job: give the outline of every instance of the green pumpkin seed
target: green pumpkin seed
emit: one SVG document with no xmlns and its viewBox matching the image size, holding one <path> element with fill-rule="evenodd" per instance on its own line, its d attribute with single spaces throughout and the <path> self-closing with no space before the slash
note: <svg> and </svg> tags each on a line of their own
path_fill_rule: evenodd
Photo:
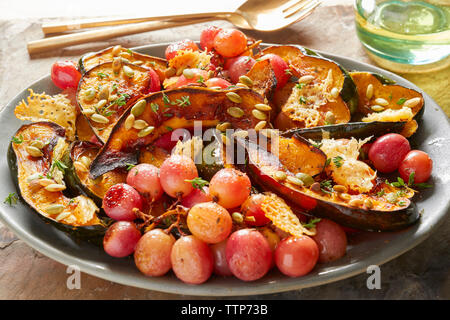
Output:
<svg viewBox="0 0 450 320">
<path fill-rule="evenodd" d="M 278 171 L 274 173 L 274 178 L 279 181 L 283 181 L 286 180 L 287 176 L 288 175 L 284 172 L 282 171 Z"/>
<path fill-rule="evenodd" d="M 113 72 L 116 74 L 118 74 L 122 65 L 122 59 L 118 57 L 117 57 L 113 59 L 112 66 Z"/>
<path fill-rule="evenodd" d="M 123 71 L 126 76 L 130 78 L 132 78 L 134 75 L 134 70 L 130 68 L 131 67 L 125 65 L 124 67 L 123 65 Z"/>
<path fill-rule="evenodd" d="M 333 98 L 336 99 L 339 95 L 339 89 L 335 87 L 333 87 L 330 93 Z"/>
<path fill-rule="evenodd" d="M 315 182 L 312 176 L 308 174 L 299 172 L 301 173 L 299 173 L 296 174 L 296 177 L 300 179 L 306 187 L 308 187 L 310 186 Z"/>
<path fill-rule="evenodd" d="M 122 46 L 121 45 L 118 45 L 114 46 L 112 50 L 112 54 L 113 56 L 117 56 L 121 53 L 122 49 Z"/>
<path fill-rule="evenodd" d="M 253 109 L 255 110 L 252 110 L 252 114 L 256 119 L 261 120 L 266 120 L 267 118 L 267 114 L 257 109 Z"/>
<path fill-rule="evenodd" d="M 86 108 L 82 111 L 86 116 L 90 116 L 95 113 L 95 110 L 92 108 Z"/>
<path fill-rule="evenodd" d="M 55 184 L 51 184 L 45 187 L 46 190 L 52 192 L 58 192 L 66 189 L 66 186 L 62 184 L 58 184 L 54 183 Z"/>
<path fill-rule="evenodd" d="M 95 113 L 96 114 L 92 114 L 90 118 L 95 122 L 105 124 L 109 123 L 109 119 L 99 114 Z"/>
<path fill-rule="evenodd" d="M 227 109 L 227 113 L 231 116 L 237 118 L 241 118 L 244 114 L 245 113 L 241 108 L 237 107 L 231 107 Z"/>
<path fill-rule="evenodd" d="M 313 79 L 314 81 L 314 76 L 310 75 L 307 75 L 300 77 L 298 81 L 300 83 L 308 83 L 312 81 Z"/>
<path fill-rule="evenodd" d="M 254 129 L 257 131 L 258 131 L 266 127 L 267 123 L 267 121 L 261 121 L 256 124 Z"/>
<path fill-rule="evenodd" d="M 233 212 L 232 215 L 232 217 L 233 221 L 239 224 L 243 222 L 244 220 L 243 215 L 241 213 L 237 212 Z"/>
<path fill-rule="evenodd" d="M 129 59 L 130 57 L 131 59 L 131 54 L 129 52 L 125 51 L 124 52 L 120 52 L 119 55 L 120 56 L 123 58 Z"/>
<path fill-rule="evenodd" d="M 342 185 L 335 185 L 334 187 L 333 185 L 333 189 L 335 192 L 342 193 L 346 193 L 348 191 L 347 187 L 346 187 Z"/>
<path fill-rule="evenodd" d="M 66 218 L 71 215 L 71 211 L 66 211 L 64 212 L 63 212 L 56 217 L 55 220 L 58 221 L 64 220 Z"/>
<path fill-rule="evenodd" d="M 367 86 L 366 93 L 366 97 L 369 101 L 373 96 L 373 86 L 374 85 L 370 84 Z"/>
<path fill-rule="evenodd" d="M 58 204 L 54 204 L 45 208 L 46 213 L 52 215 L 60 213 L 65 209 L 64 205 Z"/>
<path fill-rule="evenodd" d="M 250 88 L 246 85 L 242 83 L 238 82 L 235 86 L 241 88 L 249 89 Z"/>
<path fill-rule="evenodd" d="M 187 79 L 192 79 L 195 75 L 193 70 L 191 69 L 184 69 L 183 72 L 184 77 Z"/>
<path fill-rule="evenodd" d="M 265 104 L 255 104 L 255 106 L 254 107 L 259 110 L 265 112 L 271 111 L 272 109 L 269 105 Z"/>
<path fill-rule="evenodd" d="M 370 199 L 365 199 L 364 204 L 368 209 L 369 209 L 373 208 L 374 205 L 372 200 Z"/>
<path fill-rule="evenodd" d="M 84 92 L 83 94 L 84 100 L 88 101 L 92 101 L 95 97 L 97 92 L 96 91 L 94 88 L 87 88 Z"/>
<path fill-rule="evenodd" d="M 133 126 L 135 121 L 135 116 L 132 114 L 130 114 L 126 119 L 124 123 L 124 126 L 126 130 L 130 130 Z"/>
<path fill-rule="evenodd" d="M 47 187 L 47 186 L 55 183 L 55 181 L 51 179 L 45 178 L 43 178 L 38 181 L 39 185 L 44 186 L 42 187 Z"/>
<path fill-rule="evenodd" d="M 43 155 L 42 151 L 38 148 L 33 146 L 28 146 L 24 149 L 26 149 L 27 153 L 34 157 L 42 157 Z"/>
<path fill-rule="evenodd" d="M 100 101 L 106 100 L 105 101 L 105 105 L 109 97 L 110 91 L 109 93 L 109 88 L 107 86 L 103 86 L 100 92 L 99 91 L 99 95 L 98 97 Z"/>
<path fill-rule="evenodd" d="M 139 60 L 137 60 L 133 62 L 134 65 L 138 65 L 138 66 L 143 64 L 143 61 Z"/>
<path fill-rule="evenodd" d="M 386 106 L 390 104 L 389 103 L 386 99 L 381 98 L 377 98 L 374 100 L 375 104 L 382 106 Z"/>
<path fill-rule="evenodd" d="M 420 103 L 421 99 L 420 97 L 415 97 L 417 98 L 412 98 L 408 100 L 405 101 L 403 105 L 403 106 L 407 107 L 412 108 L 416 106 Z"/>
<path fill-rule="evenodd" d="M 248 135 L 248 131 L 244 130 L 239 130 L 235 131 L 232 135 L 236 137 L 245 139 Z"/>
<path fill-rule="evenodd" d="M 357 199 L 353 199 L 348 202 L 350 206 L 357 207 L 361 206 L 363 204 L 363 200 L 361 199 L 355 198 Z"/>
<path fill-rule="evenodd" d="M 38 140 L 35 140 L 31 142 L 30 145 L 39 149 L 42 149 L 45 145 L 46 144 L 42 141 Z"/>
<path fill-rule="evenodd" d="M 212 86 L 214 87 L 209 87 L 209 89 L 214 90 L 221 90 L 222 88 L 218 86 Z"/>
<path fill-rule="evenodd" d="M 152 132 L 153 132 L 154 128 L 153 126 L 149 126 L 143 129 L 138 132 L 138 137 L 144 137 L 148 135 Z"/>
<path fill-rule="evenodd" d="M 74 166 L 76 170 L 83 172 L 87 172 L 88 170 L 88 168 L 80 161 L 74 161 L 73 163 L 73 167 Z"/>
<path fill-rule="evenodd" d="M 103 107 L 107 104 L 107 100 L 105 99 L 100 100 L 97 104 L 96 107 L 98 109 L 104 108 Z"/>
<path fill-rule="evenodd" d="M 39 173 L 35 173 L 31 175 L 26 178 L 26 181 L 29 182 L 30 182 L 37 179 L 41 178 L 43 176 Z"/>
<path fill-rule="evenodd" d="M 142 99 L 135 103 L 131 110 L 131 112 L 135 117 L 139 117 L 145 110 L 147 103 L 145 99 Z"/>
<path fill-rule="evenodd" d="M 230 92 L 226 93 L 227 98 L 231 101 L 235 103 L 241 103 L 242 101 L 242 99 L 237 93 L 233 92 Z"/>
<path fill-rule="evenodd" d="M 217 130 L 222 131 L 227 131 L 225 130 L 231 127 L 231 123 L 227 122 L 223 122 L 225 123 L 219 123 L 216 127 Z"/>
<path fill-rule="evenodd" d="M 325 115 L 325 121 L 329 124 L 335 124 L 336 122 L 336 118 L 334 114 L 330 111 L 328 111 Z"/>
<path fill-rule="evenodd" d="M 244 75 L 239 77 L 239 82 L 244 84 L 245 85 L 249 87 L 252 87 L 253 85 L 253 81 L 247 76 Z"/>
<path fill-rule="evenodd" d="M 351 200 L 351 196 L 347 193 L 338 193 L 339 198 L 340 198 L 345 201 L 349 201 Z"/>
<path fill-rule="evenodd" d="M 147 127 L 148 127 L 148 123 L 146 121 L 142 120 L 135 120 L 133 125 L 133 129 L 134 128 L 138 130 L 141 130 Z"/>
<path fill-rule="evenodd" d="M 374 105 L 370 107 L 372 108 L 371 109 L 376 112 L 380 112 L 384 110 L 385 110 L 385 108 L 379 105 Z"/>
<path fill-rule="evenodd" d="M 299 186 L 303 186 L 304 184 L 302 180 L 297 178 L 298 177 L 291 176 L 287 176 L 287 181 L 292 184 Z"/>
</svg>

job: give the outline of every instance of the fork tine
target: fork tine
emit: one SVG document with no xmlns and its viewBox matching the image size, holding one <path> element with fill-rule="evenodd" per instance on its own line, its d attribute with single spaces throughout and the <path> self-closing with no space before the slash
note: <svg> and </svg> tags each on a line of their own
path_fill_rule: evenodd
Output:
<svg viewBox="0 0 450 320">
<path fill-rule="evenodd" d="M 304 19 L 307 15 L 311 14 L 314 9 L 321 4 L 321 0 L 310 0 L 306 2 L 305 2 L 300 5 L 293 7 L 291 11 L 290 9 L 289 12 L 286 12 L 284 18 L 289 18 L 290 20 L 295 19 L 299 20 Z"/>
<path fill-rule="evenodd" d="M 282 11 L 283 12 L 289 9 L 297 4 L 306 1 L 304 0 L 290 0 L 288 1 L 279 7 Z"/>
</svg>

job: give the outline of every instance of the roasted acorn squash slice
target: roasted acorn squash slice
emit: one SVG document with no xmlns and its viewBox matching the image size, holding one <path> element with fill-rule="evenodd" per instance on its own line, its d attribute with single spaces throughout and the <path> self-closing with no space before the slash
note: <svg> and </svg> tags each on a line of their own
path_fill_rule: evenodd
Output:
<svg viewBox="0 0 450 320">
<path fill-rule="evenodd" d="M 8 162 L 12 177 L 22 198 L 43 220 L 68 233 L 84 239 L 89 240 L 102 236 L 106 230 L 107 219 L 100 219 L 98 215 L 99 209 L 91 198 L 80 196 L 70 198 L 61 191 L 48 191 L 41 184 L 42 179 L 49 178 L 57 180 L 57 176 L 62 179 L 62 172 L 54 173 L 61 170 L 55 164 L 57 160 L 61 163 L 63 155 L 69 145 L 64 141 L 65 130 L 57 124 L 49 122 L 38 122 L 24 125 L 16 132 L 15 137 L 22 141 L 21 143 L 11 142 L 8 153 Z M 44 143 L 41 157 L 33 157 L 27 152 L 27 148 L 36 139 Z"/>
</svg>

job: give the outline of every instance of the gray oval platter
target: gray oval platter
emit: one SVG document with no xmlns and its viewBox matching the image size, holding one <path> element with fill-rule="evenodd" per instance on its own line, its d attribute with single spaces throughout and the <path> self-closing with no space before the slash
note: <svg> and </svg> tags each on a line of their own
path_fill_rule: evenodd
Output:
<svg viewBox="0 0 450 320">
<path fill-rule="evenodd" d="M 391 233 L 362 233 L 353 237 L 345 257 L 332 263 L 318 265 L 309 275 L 298 278 L 289 278 L 276 271 L 272 271 L 260 280 L 253 282 L 243 282 L 235 278 L 224 278 L 214 276 L 204 284 L 195 286 L 182 283 L 171 273 L 163 277 L 153 278 L 146 277 L 139 272 L 131 259 L 118 259 L 110 257 L 100 248 L 87 243 L 75 241 L 62 232 L 45 223 L 30 209 L 20 201 L 15 207 L 10 207 L 5 204 L 0 204 L 0 220 L 20 238 L 29 245 L 43 254 L 65 265 L 77 265 L 83 272 L 121 284 L 159 291 L 186 295 L 209 296 L 235 296 L 273 293 L 316 286 L 344 279 L 366 271 L 368 265 L 380 265 L 406 252 L 427 238 L 443 220 L 449 210 L 450 198 L 450 127 L 448 118 L 435 102 L 421 90 L 403 78 L 379 68 L 342 57 L 325 53 L 320 53 L 326 57 L 336 61 L 349 70 L 355 70 L 376 72 L 396 80 L 398 84 L 412 88 L 423 93 L 425 101 L 425 110 L 423 118 L 419 123 L 419 129 L 411 141 L 412 147 L 427 152 L 435 162 L 431 182 L 435 187 L 422 191 L 415 201 L 419 210 L 423 212 L 420 222 L 405 230 Z M 22 123 L 15 118 L 13 111 L 16 104 L 29 95 L 26 88 L 5 106 L 0 115 L 0 134 L 3 138 L 0 148 L 0 153 L 4 157 L 0 165 L 0 175 L 4 180 L 0 187 L 0 199 L 4 199 L 9 193 L 16 191 L 5 158 L 10 139 Z M 28 86 L 36 92 L 44 91 L 49 94 L 59 93 L 48 75 Z M 155 56 L 164 56 L 164 50 L 168 44 L 158 44 L 135 48 L 136 51 Z"/>
</svg>

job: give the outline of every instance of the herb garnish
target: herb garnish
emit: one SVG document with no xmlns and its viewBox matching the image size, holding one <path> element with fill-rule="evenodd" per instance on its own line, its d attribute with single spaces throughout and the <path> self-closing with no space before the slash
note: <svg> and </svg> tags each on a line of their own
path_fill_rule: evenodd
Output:
<svg viewBox="0 0 450 320">
<path fill-rule="evenodd" d="M 327 194 L 332 194 L 332 189 L 331 180 L 327 180 L 320 182 L 320 185 L 321 191 Z"/>
<path fill-rule="evenodd" d="M 151 103 L 150 106 L 151 108 L 154 113 L 157 113 L 159 109 L 159 105 L 155 103 Z"/>
<path fill-rule="evenodd" d="M 301 89 L 307 84 L 304 83 L 298 83 L 297 85 L 296 83 L 296 88 Z"/>
<path fill-rule="evenodd" d="M 130 163 L 126 163 L 127 167 L 126 170 L 129 171 L 134 167 L 135 167 L 135 165 Z"/>
<path fill-rule="evenodd" d="M 321 219 L 319 218 L 312 218 L 314 219 L 310 219 L 307 224 L 303 224 L 303 227 L 308 228 L 308 229 L 315 228 L 317 223 L 321 221 Z"/>
<path fill-rule="evenodd" d="M 12 142 L 16 144 L 21 144 L 24 140 L 23 141 L 23 136 L 21 135 L 18 136 L 20 137 L 12 137 Z"/>
<path fill-rule="evenodd" d="M 341 156 L 337 156 L 333 158 L 333 162 L 337 168 L 338 168 L 342 166 L 342 162 L 343 158 Z"/>
<path fill-rule="evenodd" d="M 13 193 L 9 193 L 9 195 L 5 198 L 4 203 L 10 205 L 8 206 L 12 206 L 16 204 L 18 200 L 18 195 L 17 197 L 16 193 L 12 192 Z"/>
<path fill-rule="evenodd" d="M 408 99 L 404 98 L 401 98 L 396 102 L 397 105 L 401 105 Z"/>
<path fill-rule="evenodd" d="M 286 69 L 284 70 L 286 75 L 292 75 L 292 73 L 291 69 Z"/>
<path fill-rule="evenodd" d="M 304 96 L 300 96 L 299 101 L 301 104 L 306 104 L 306 98 Z"/>
<path fill-rule="evenodd" d="M 193 188 L 198 189 L 204 192 L 203 188 L 209 184 L 209 182 L 205 180 L 204 181 L 201 177 L 197 177 L 191 180 L 185 180 L 186 182 L 190 182 L 192 184 Z"/>
<path fill-rule="evenodd" d="M 411 172 L 411 173 L 408 180 L 408 186 L 422 188 L 431 188 L 433 186 L 432 184 L 422 183 L 415 184 L 414 182 L 415 176 L 415 172 Z"/>
<path fill-rule="evenodd" d="M 190 98 L 189 96 L 182 96 L 181 99 L 177 99 L 173 104 L 177 104 L 178 106 L 183 107 L 191 105 Z"/>
<path fill-rule="evenodd" d="M 102 72 L 98 72 L 97 75 L 100 79 L 105 79 L 103 78 L 109 77 L 109 74 L 104 73 Z"/>
</svg>

